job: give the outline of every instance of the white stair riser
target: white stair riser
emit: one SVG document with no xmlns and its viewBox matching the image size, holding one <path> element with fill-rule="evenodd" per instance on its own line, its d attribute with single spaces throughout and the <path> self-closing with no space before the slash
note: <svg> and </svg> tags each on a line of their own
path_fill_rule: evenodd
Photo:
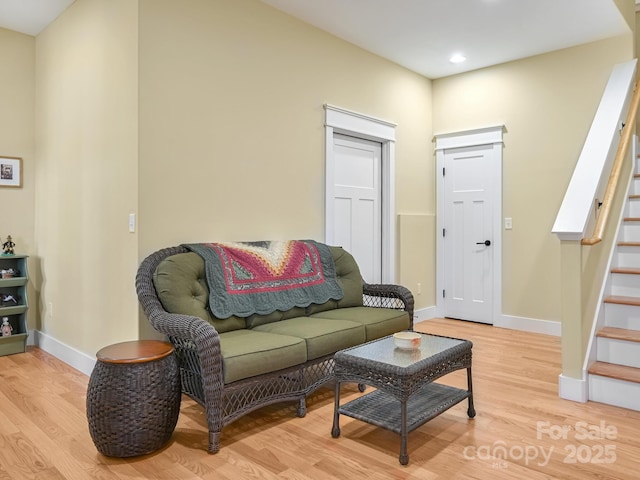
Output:
<svg viewBox="0 0 640 480">
<path fill-rule="evenodd" d="M 630 409 L 640 411 L 640 384 L 596 375 L 589 375 L 589 400 Z"/>
<path fill-rule="evenodd" d="M 640 368 L 640 343 L 602 337 L 597 337 L 597 360 L 604 362 L 633 367 Z"/>
<path fill-rule="evenodd" d="M 629 191 L 629 195 L 640 194 L 640 179 L 636 178 L 634 178 L 630 186 Z M 638 173 L 640 172 L 635 172 Z"/>
<path fill-rule="evenodd" d="M 612 295 L 623 296 L 640 297 L 640 275 L 632 274 L 611 273 L 611 287 L 610 291 Z"/>
<path fill-rule="evenodd" d="M 605 303 L 604 307 L 605 317 L 605 325 L 613 327 L 631 329 L 636 330 L 640 330 L 640 307 L 625 305 Z"/>
<path fill-rule="evenodd" d="M 640 268 L 640 247 L 618 246 L 616 250 L 616 254 L 614 264 L 614 266 L 620 267 L 635 268 Z"/>
<path fill-rule="evenodd" d="M 624 241 L 640 241 L 640 222 L 636 221 L 631 222 L 624 222 L 622 230 L 622 236 Z"/>
<path fill-rule="evenodd" d="M 626 216 L 633 217 L 640 217 L 640 199 L 634 199 L 636 198 L 632 199 L 629 199 L 628 202 L 628 211 L 627 209 L 628 215 Z"/>
</svg>

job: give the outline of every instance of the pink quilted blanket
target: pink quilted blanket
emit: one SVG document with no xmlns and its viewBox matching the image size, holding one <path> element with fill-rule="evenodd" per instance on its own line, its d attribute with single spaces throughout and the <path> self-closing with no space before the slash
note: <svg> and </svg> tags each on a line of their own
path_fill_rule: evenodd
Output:
<svg viewBox="0 0 640 480">
<path fill-rule="evenodd" d="M 267 314 L 277 310 L 285 311 L 295 306 L 305 307 L 313 303 L 323 303 L 331 299 L 339 300 L 344 294 L 336 279 L 335 268 L 329 247 L 324 244 L 308 240 L 187 244 L 186 247 L 202 256 L 204 260 L 208 284 L 210 291 L 210 309 L 217 318 L 226 318 L 232 315 L 244 317 L 254 314 Z"/>
</svg>

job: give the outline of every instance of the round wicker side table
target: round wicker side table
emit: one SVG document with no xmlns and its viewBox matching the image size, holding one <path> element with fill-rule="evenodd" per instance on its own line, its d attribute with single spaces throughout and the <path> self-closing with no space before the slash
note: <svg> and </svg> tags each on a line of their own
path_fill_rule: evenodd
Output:
<svg viewBox="0 0 640 480">
<path fill-rule="evenodd" d="M 91 374 L 87 392 L 86 407 L 90 434 L 97 449 L 102 455 L 117 457 L 128 457 L 146 454 L 159 449 L 168 441 L 176 425 L 179 413 L 181 394 L 179 374 L 173 347 L 170 343 L 150 340 L 141 340 L 110 345 L 98 351 L 96 364 Z"/>
</svg>

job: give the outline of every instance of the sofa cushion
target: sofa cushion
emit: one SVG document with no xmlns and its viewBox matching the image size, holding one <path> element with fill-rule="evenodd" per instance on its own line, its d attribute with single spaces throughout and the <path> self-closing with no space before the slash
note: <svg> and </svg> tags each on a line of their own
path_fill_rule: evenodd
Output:
<svg viewBox="0 0 640 480">
<path fill-rule="evenodd" d="M 386 308 L 358 307 L 352 307 L 350 308 L 341 308 L 314 314 L 311 318 L 317 321 L 326 320 L 330 320 L 334 321 L 341 320 L 359 323 L 365 327 L 366 335 L 366 341 L 377 339 L 404 330 L 409 329 L 410 325 L 409 315 L 406 311 Z"/>
<path fill-rule="evenodd" d="M 247 327 L 245 319 L 233 316 L 222 320 L 213 316 L 208 308 L 209 290 L 206 283 L 204 263 L 199 255 L 191 252 L 169 256 L 159 264 L 153 278 L 155 289 L 164 308 L 168 312 L 195 316 L 199 317 L 213 325 L 219 333 Z"/>
<path fill-rule="evenodd" d="M 252 331 L 268 332 L 274 334 L 280 334 L 298 337 L 306 342 L 307 356 L 309 360 L 316 359 L 326 355 L 334 353 L 338 350 L 360 344 L 365 341 L 365 328 L 361 323 L 341 319 L 331 320 L 306 317 L 298 317 L 256 327 Z"/>
<path fill-rule="evenodd" d="M 220 344 L 222 357 L 224 382 L 226 384 L 239 380 L 301 364 L 307 360 L 306 345 L 304 340 L 295 336 L 275 334 L 267 332 L 261 332 L 253 330 L 241 329 L 220 334 Z"/>
<path fill-rule="evenodd" d="M 363 295 L 362 278 L 357 264 L 353 256 L 341 247 L 330 247 L 336 270 L 337 279 L 339 284 L 343 290 L 344 295 L 342 299 L 338 300 L 330 300 L 322 304 L 311 304 L 306 310 L 307 315 L 338 308 L 361 306 L 363 305 Z"/>
</svg>

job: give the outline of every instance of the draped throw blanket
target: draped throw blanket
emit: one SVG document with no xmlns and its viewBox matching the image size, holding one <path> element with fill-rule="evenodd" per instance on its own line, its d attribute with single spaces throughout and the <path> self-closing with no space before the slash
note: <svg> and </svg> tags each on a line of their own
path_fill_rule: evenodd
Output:
<svg viewBox="0 0 640 480">
<path fill-rule="evenodd" d="M 184 244 L 186 248 L 198 254 L 204 259 L 207 283 L 210 291 L 209 303 L 212 314 L 221 319 L 231 316 L 247 317 L 253 314 L 268 314 L 277 310 L 285 311 L 295 307 L 305 307 L 313 303 L 321 304 L 331 299 L 338 300 L 343 297 L 342 289 L 337 281 L 334 263 L 329 246 L 310 240 L 294 240 L 292 241 L 279 241 Z"/>
</svg>

